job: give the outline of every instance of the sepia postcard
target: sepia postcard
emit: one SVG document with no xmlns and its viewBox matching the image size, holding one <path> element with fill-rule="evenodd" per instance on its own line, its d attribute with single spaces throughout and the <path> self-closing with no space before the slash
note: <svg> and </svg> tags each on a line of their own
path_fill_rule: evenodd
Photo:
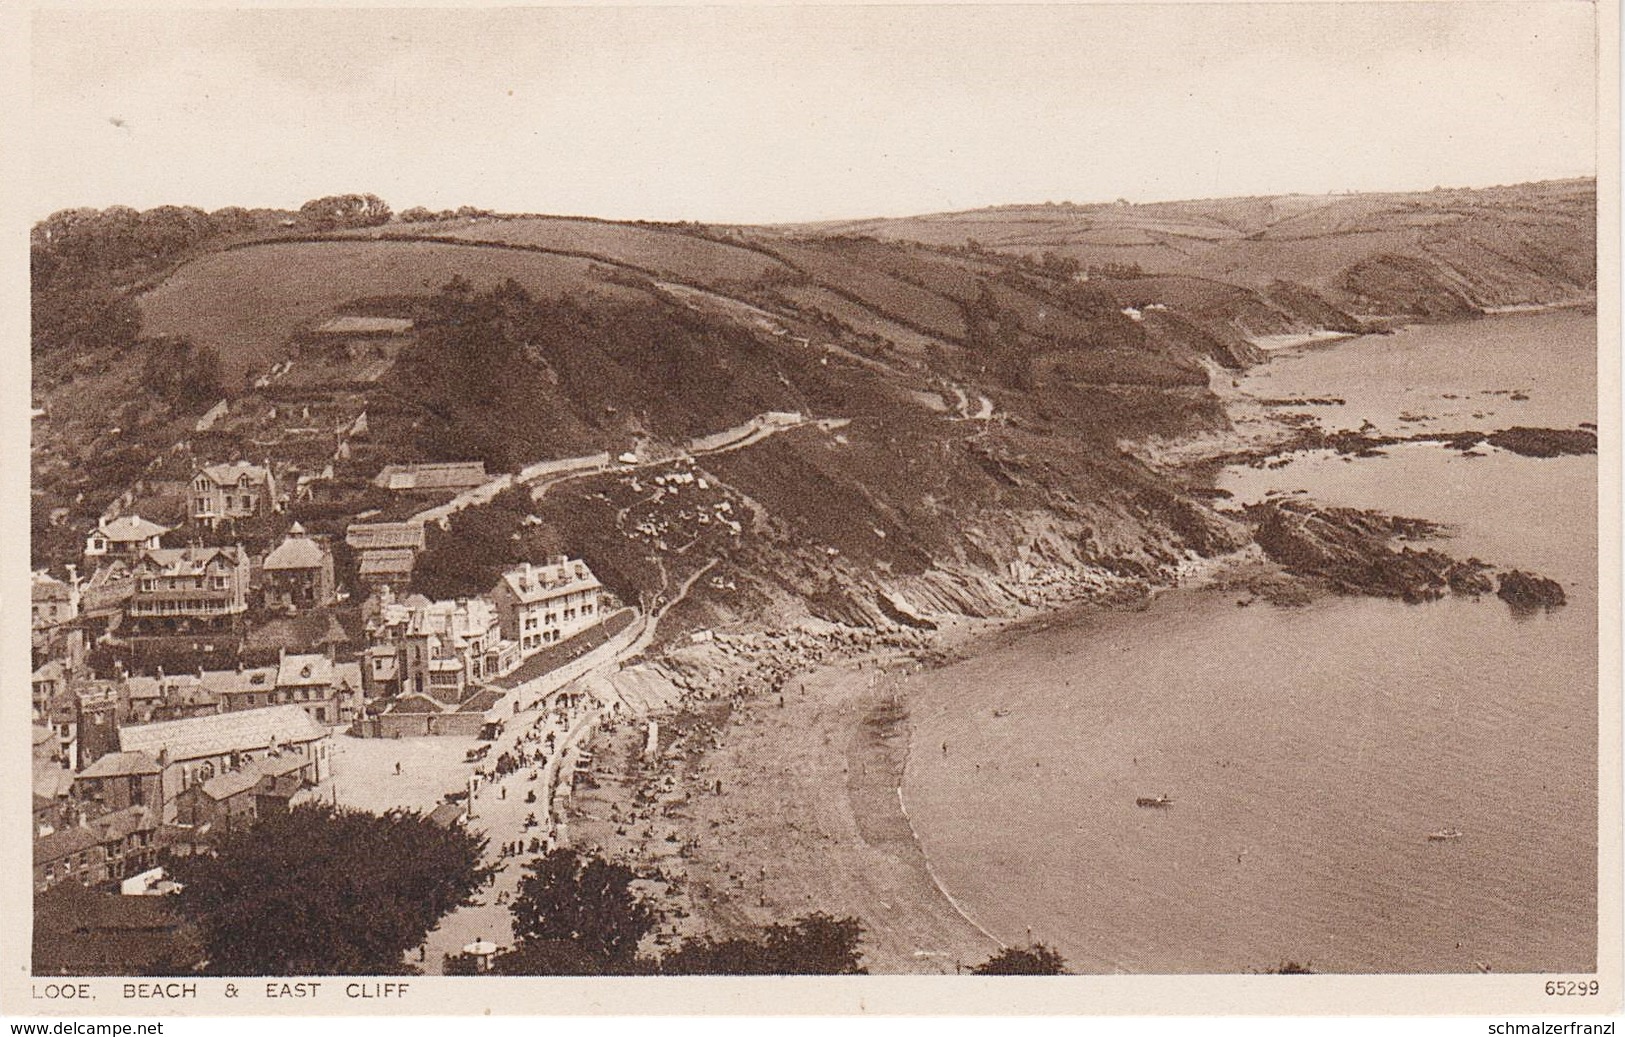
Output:
<svg viewBox="0 0 1625 1037">
<path fill-rule="evenodd" d="M 0 1011 L 9 1017 L 865 1014 L 1493 1014 L 1601 1022 L 1621 1010 L 1618 13 L 1613 3 L 1507 2 L 448 7 L 16 6 L 5 11 L 6 340 L 25 377 L 7 382 L 4 744 Z"/>
</svg>

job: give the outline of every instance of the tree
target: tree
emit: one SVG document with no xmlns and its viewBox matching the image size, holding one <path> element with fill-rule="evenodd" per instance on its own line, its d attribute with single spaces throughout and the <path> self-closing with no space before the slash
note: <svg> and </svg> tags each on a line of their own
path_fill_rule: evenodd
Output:
<svg viewBox="0 0 1625 1037">
<path fill-rule="evenodd" d="M 51 287 L 33 292 L 31 300 L 31 351 L 37 357 L 60 350 L 81 353 L 105 349 L 120 350 L 133 345 L 140 333 L 141 321 L 139 310 L 127 296 L 113 290 L 93 287 L 77 288 Z"/>
<path fill-rule="evenodd" d="M 305 222 L 320 230 L 375 226 L 388 222 L 391 215 L 390 207 L 383 200 L 372 194 L 351 194 L 327 196 L 308 201 L 301 206 L 300 213 Z"/>
<path fill-rule="evenodd" d="M 778 923 L 767 927 L 758 938 L 736 937 L 718 941 L 710 938 L 691 939 L 659 961 L 659 972 L 674 975 L 864 975 L 859 947 L 863 929 L 860 921 L 852 917 L 838 919 L 823 913 L 815 913 L 797 918 L 791 924 Z"/>
<path fill-rule="evenodd" d="M 147 354 L 141 377 L 141 384 L 155 396 L 183 412 L 201 409 L 219 399 L 223 394 L 220 357 L 211 347 L 197 347 L 187 336 L 162 336 L 147 341 Z"/>
<path fill-rule="evenodd" d="M 637 874 L 625 866 L 561 847 L 528 863 L 512 905 L 514 935 L 520 942 L 513 953 L 498 958 L 498 969 L 509 974 L 523 974 L 525 965 L 542 975 L 541 965 L 577 973 L 589 970 L 601 972 L 629 971 L 635 963 L 638 944 L 659 922 L 656 910 L 630 888 Z"/>
<path fill-rule="evenodd" d="M 447 912 L 466 903 L 490 873 L 480 862 L 485 840 L 458 827 L 442 828 L 415 811 L 396 810 L 380 815 L 310 804 L 265 816 L 248 828 L 227 836 L 210 855 L 173 858 L 167 865 L 183 889 L 177 900 L 182 911 L 199 924 L 211 974 L 254 975 L 390 974 L 403 971 L 403 958 Z"/>
<path fill-rule="evenodd" d="M 1059 953 L 1039 942 L 1035 942 L 1024 948 L 1005 948 L 986 961 L 972 969 L 973 974 L 984 975 L 1062 975 L 1066 972 L 1064 959 Z"/>
</svg>

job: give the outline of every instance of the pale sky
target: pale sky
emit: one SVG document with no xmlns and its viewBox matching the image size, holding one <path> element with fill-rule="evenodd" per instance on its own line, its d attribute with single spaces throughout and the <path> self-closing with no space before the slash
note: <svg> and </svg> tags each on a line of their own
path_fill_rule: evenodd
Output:
<svg viewBox="0 0 1625 1037">
<path fill-rule="evenodd" d="M 294 206 L 321 194 L 373 191 L 399 210 L 416 205 L 713 222 L 772 222 L 922 213 L 1017 202 L 1131 200 L 1480 185 L 1595 174 L 1595 58 L 1593 5 L 1558 2 L 937 7 L 571 8 L 488 10 L 40 11 L 33 17 L 32 211 L 39 215 L 78 205 Z"/>
</svg>

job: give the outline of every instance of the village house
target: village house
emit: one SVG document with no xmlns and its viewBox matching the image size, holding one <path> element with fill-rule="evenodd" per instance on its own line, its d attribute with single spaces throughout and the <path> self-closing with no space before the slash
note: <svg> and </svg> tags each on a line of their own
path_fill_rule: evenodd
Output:
<svg viewBox="0 0 1625 1037">
<path fill-rule="evenodd" d="M 256 465 L 243 461 L 204 466 L 196 472 L 191 482 L 189 497 L 189 513 L 193 522 L 217 526 L 221 521 L 250 518 L 279 510 L 276 481 L 268 464 Z"/>
<path fill-rule="evenodd" d="M 237 629 L 248 606 L 250 561 L 241 546 L 145 550 L 133 566 L 134 587 L 125 609 L 135 636 L 230 630 Z"/>
<path fill-rule="evenodd" d="M 164 821 L 169 822 L 177 817 L 177 799 L 195 784 L 273 754 L 300 759 L 297 775 L 303 784 L 318 784 L 328 776 L 328 758 L 331 732 L 298 706 L 280 705 L 209 716 L 119 728 L 118 749 L 125 753 L 145 752 L 160 766 Z"/>
<path fill-rule="evenodd" d="M 72 881 L 91 888 L 112 886 L 131 876 L 156 866 L 158 849 L 156 837 L 160 822 L 157 810 L 146 806 L 134 806 L 92 818 L 81 816 L 79 823 L 33 839 L 33 876 L 35 893 L 43 892 L 59 884 Z"/>
<path fill-rule="evenodd" d="M 87 560 L 112 559 L 133 559 L 144 551 L 160 548 L 162 537 L 171 529 L 146 520 L 137 515 L 126 515 L 111 519 L 103 519 L 87 538 L 84 554 Z"/>
<path fill-rule="evenodd" d="M 351 523 L 346 530 L 346 544 L 357 553 L 358 576 L 361 583 L 370 587 L 386 586 L 405 587 L 410 581 L 417 554 L 425 548 L 425 534 L 423 524 L 414 522 L 382 522 L 378 523 Z"/>
<path fill-rule="evenodd" d="M 374 485 L 395 492 L 459 492 L 482 485 L 488 481 L 484 461 L 386 465 L 374 480 Z"/>
<path fill-rule="evenodd" d="M 302 786 L 303 756 L 277 753 L 251 761 L 237 769 L 203 778 L 177 796 L 177 823 L 207 830 L 215 834 L 227 834 L 253 823 L 257 818 L 273 811 L 287 811 L 293 797 Z M 199 776 L 209 772 L 205 766 Z"/>
<path fill-rule="evenodd" d="M 56 579 L 44 571 L 32 573 L 31 584 L 31 629 L 35 632 L 47 631 L 77 619 L 79 611 L 79 590 L 77 578 L 71 583 Z"/>
<path fill-rule="evenodd" d="M 74 777 L 73 794 L 87 812 L 93 815 L 135 806 L 158 806 L 163 803 L 162 770 L 155 758 L 145 751 L 121 752 L 105 754 Z"/>
<path fill-rule="evenodd" d="M 537 566 L 527 563 L 504 573 L 490 595 L 498 610 L 502 636 L 519 644 L 521 651 L 527 654 L 580 633 L 598 621 L 602 586 L 584 562 L 559 556 L 544 565 Z"/>
<path fill-rule="evenodd" d="M 51 660 L 46 662 L 33 672 L 31 684 L 31 703 L 33 720 L 37 723 L 44 723 L 49 718 L 53 702 L 67 690 L 69 676 L 68 667 L 60 660 Z"/>
<path fill-rule="evenodd" d="M 354 663 L 337 663 L 329 656 L 322 654 L 291 654 L 283 652 L 280 657 L 275 677 L 275 701 L 281 704 L 299 705 L 316 723 L 328 725 L 348 724 L 361 713 L 363 692 L 359 666 Z"/>
<path fill-rule="evenodd" d="M 368 625 L 369 648 L 364 658 L 369 670 L 368 681 L 375 688 L 382 686 L 394 693 L 410 692 L 430 696 L 443 705 L 463 702 L 472 686 L 510 671 L 521 659 L 516 645 L 502 637 L 499 617 L 492 603 L 480 598 L 433 602 L 417 594 L 400 601 L 385 587 L 370 602 L 372 616 Z"/>
<path fill-rule="evenodd" d="M 294 523 L 287 535 L 266 557 L 262 566 L 262 584 L 265 606 L 271 609 L 296 610 L 323 607 L 333 603 L 335 595 L 334 567 L 331 549 L 325 540 L 309 537 L 300 523 Z"/>
</svg>

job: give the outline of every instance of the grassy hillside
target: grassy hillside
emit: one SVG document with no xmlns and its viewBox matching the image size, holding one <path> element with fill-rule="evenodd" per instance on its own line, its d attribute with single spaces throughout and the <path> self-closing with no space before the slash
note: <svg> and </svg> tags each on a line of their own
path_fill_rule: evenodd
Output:
<svg viewBox="0 0 1625 1037">
<path fill-rule="evenodd" d="M 978 211 L 792 228 L 792 233 L 867 236 L 883 241 L 917 241 L 941 247 L 970 247 L 1035 258 L 1048 253 L 1072 259 L 1085 268 L 1138 266 L 1143 273 L 1207 279 L 1262 293 L 1280 281 L 1301 287 L 1353 314 L 1405 317 L 1464 315 L 1476 308 L 1547 303 L 1595 291 L 1596 204 L 1594 180 L 1410 193 L 1204 200 L 1148 204 L 1010 206 Z M 1168 304 L 1178 309 L 1186 300 L 1170 296 Z"/>
<path fill-rule="evenodd" d="M 427 295 L 458 275 L 483 288 L 511 278 L 537 294 L 554 296 L 590 289 L 619 294 L 625 290 L 593 275 L 588 260 L 534 253 L 415 242 L 330 240 L 308 240 L 295 242 L 275 241 L 208 253 L 178 267 L 153 288 L 137 297 L 146 334 L 185 335 L 220 352 L 230 386 L 286 357 L 294 330 L 321 322 L 354 300 L 372 297 Z"/>
<path fill-rule="evenodd" d="M 485 571 L 543 544 L 585 557 L 626 600 L 664 598 L 702 572 L 679 612 L 686 624 L 811 615 L 882 623 L 912 608 L 994 613 L 1045 588 L 1109 590 L 1115 580 L 1153 577 L 1189 552 L 1207 554 L 1239 544 L 1244 534 L 1125 455 L 1121 440 L 1221 427 L 1225 414 L 1207 387 L 1211 365 L 1242 366 L 1259 358 L 1249 338 L 1321 328 L 1359 330 L 1369 315 L 1457 317 L 1488 306 L 1562 299 L 1594 287 L 1594 200 L 1589 183 L 1359 198 L 1248 199 L 1141 206 L 1029 207 L 827 227 L 716 228 L 488 214 L 324 232 L 303 228 L 207 239 L 117 279 L 54 255 L 51 307 L 36 309 L 34 438 L 35 564 L 64 563 L 108 502 L 127 490 L 156 499 L 198 460 L 269 459 L 296 475 L 335 469 L 300 514 L 329 532 L 367 510 L 409 511 L 366 487 L 383 463 L 482 459 L 493 472 L 601 450 L 667 457 L 685 442 L 778 410 L 827 420 L 693 462 L 694 482 L 653 484 L 653 471 L 608 473 L 559 485 L 526 507 L 522 494 L 476 519 Z M 160 334 L 218 353 L 232 412 L 206 433 L 193 429 L 204 400 L 155 398 L 146 388 Z M 416 330 L 388 347 L 319 344 L 307 330 L 343 313 L 411 317 Z M 435 579 L 454 579 L 461 543 L 454 525 Z M 347 432 L 365 412 L 368 434 Z"/>
</svg>

